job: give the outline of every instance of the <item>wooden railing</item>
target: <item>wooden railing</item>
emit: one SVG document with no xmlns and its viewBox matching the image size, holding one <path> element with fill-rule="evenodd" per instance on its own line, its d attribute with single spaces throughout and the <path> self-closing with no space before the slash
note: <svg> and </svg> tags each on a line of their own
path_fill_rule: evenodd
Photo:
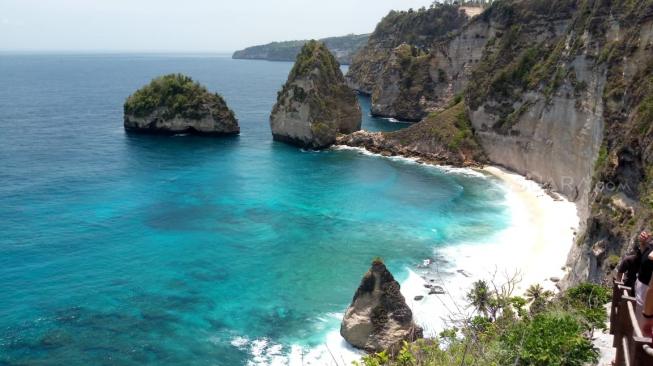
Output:
<svg viewBox="0 0 653 366">
<path fill-rule="evenodd" d="M 613 336 L 613 346 L 616 350 L 615 366 L 653 366 L 653 343 L 651 337 L 643 337 L 642 333 L 635 314 L 635 309 L 636 301 L 631 288 L 623 285 L 621 282 L 613 281 L 613 292 L 610 316 L 610 332 Z"/>
</svg>

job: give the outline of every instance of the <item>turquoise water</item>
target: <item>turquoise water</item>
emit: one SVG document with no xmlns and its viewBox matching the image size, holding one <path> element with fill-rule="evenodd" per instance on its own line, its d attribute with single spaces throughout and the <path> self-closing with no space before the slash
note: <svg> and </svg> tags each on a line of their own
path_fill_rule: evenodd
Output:
<svg viewBox="0 0 653 366">
<path fill-rule="evenodd" d="M 434 247 L 489 236 L 507 227 L 509 219 L 503 191 L 494 180 L 345 151 L 306 152 L 271 140 L 267 119 L 278 90 L 285 80 L 291 64 L 201 56 L 71 55 L 1 55 L 0 60 L 0 308 L 0 365 L 182 365 L 241 365 L 252 359 L 252 347 L 238 345 L 235 339 L 262 340 L 279 346 L 283 355 L 295 344 L 307 350 L 324 342 L 325 334 L 339 326 L 335 314 L 345 310 L 371 258 L 382 255 L 399 278 L 404 278 L 409 267 L 432 255 Z M 223 95 L 240 120 L 242 135 L 234 138 L 170 137 L 125 135 L 122 126 L 122 104 L 126 96 L 158 74 L 185 72 Z M 365 113 L 364 128 L 376 130 L 397 129 L 403 125 L 371 118 Z"/>
</svg>

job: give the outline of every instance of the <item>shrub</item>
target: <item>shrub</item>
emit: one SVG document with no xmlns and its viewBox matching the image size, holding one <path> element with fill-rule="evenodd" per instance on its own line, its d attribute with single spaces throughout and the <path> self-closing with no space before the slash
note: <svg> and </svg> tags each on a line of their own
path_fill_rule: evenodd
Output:
<svg viewBox="0 0 653 366">
<path fill-rule="evenodd" d="M 585 283 L 569 289 L 568 289 L 559 301 L 564 309 L 577 315 L 590 331 L 594 328 L 605 329 L 606 312 L 604 306 L 610 299 L 610 293 L 607 288 L 597 284 Z"/>
<path fill-rule="evenodd" d="M 574 316 L 568 313 L 551 311 L 536 315 L 532 320 L 517 322 L 501 336 L 500 342 L 503 348 L 500 364 L 505 365 L 509 364 L 543 366 L 555 365 L 566 366 L 581 366 L 588 362 L 596 362 L 598 358 L 598 352 L 594 349 L 590 340 L 583 335 L 584 327 Z"/>
<path fill-rule="evenodd" d="M 579 366 L 596 362 L 598 358 L 598 353 L 587 336 L 587 319 L 581 308 L 602 309 L 601 321 L 605 320 L 606 315 L 602 307 L 609 297 L 607 289 L 595 284 L 583 284 L 570 289 L 558 299 L 552 299 L 538 284 L 530 287 L 529 298 L 543 302 L 542 310 L 536 314 L 530 315 L 523 310 L 527 300 L 520 297 L 512 297 L 510 288 L 515 284 L 509 280 L 509 287 L 499 286 L 493 282 L 477 281 L 470 293 L 470 300 L 477 309 L 487 309 L 494 306 L 498 307 L 494 316 L 488 316 L 479 311 L 480 315 L 458 322 L 461 326 L 442 331 L 437 338 L 418 341 L 410 344 L 405 343 L 399 352 L 393 356 L 383 352 L 363 357 L 362 366 L 396 366 L 413 365 L 436 366 L 463 365 L 492 366 L 502 365 L 528 366 Z"/>
</svg>

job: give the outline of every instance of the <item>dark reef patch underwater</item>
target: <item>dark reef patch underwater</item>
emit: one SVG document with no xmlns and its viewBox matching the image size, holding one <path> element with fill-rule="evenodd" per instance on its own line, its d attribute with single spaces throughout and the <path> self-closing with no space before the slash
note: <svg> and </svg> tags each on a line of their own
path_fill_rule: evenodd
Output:
<svg viewBox="0 0 653 366">
<path fill-rule="evenodd" d="M 436 246 L 489 236 L 505 228 L 510 221 L 502 187 L 490 178 L 458 174 L 396 160 L 371 157 L 351 151 L 306 152 L 271 140 L 267 117 L 292 64 L 201 56 L 73 55 L 1 55 L 0 85 L 12 85 L 0 91 L 0 277 L 0 365 L 138 365 L 235 365 L 287 357 L 293 344 L 307 352 L 325 341 L 326 334 L 338 330 L 340 318 L 371 258 L 382 255 L 399 280 L 407 276 L 407 268 L 431 256 Z M 223 139 L 188 136 L 167 137 L 124 134 L 121 108 L 125 97 L 157 75 L 181 71 L 213 90 L 220 90 L 240 121 L 241 136 Z M 364 105 L 363 129 L 379 130 L 396 129 L 402 125 L 370 117 Z"/>
</svg>

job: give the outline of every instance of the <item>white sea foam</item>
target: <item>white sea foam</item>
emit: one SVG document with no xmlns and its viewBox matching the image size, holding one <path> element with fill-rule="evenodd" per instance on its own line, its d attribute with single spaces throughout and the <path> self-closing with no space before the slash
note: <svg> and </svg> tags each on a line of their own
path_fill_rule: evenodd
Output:
<svg viewBox="0 0 653 366">
<path fill-rule="evenodd" d="M 510 209 L 511 221 L 509 228 L 481 241 L 458 244 L 435 249 L 434 254 L 436 259 L 428 267 L 409 269 L 409 276 L 402 284 L 402 291 L 415 315 L 416 322 L 425 328 L 425 336 L 434 336 L 447 326 L 450 320 L 468 316 L 472 312 L 466 305 L 465 295 L 475 281 L 482 279 L 502 284 L 515 274 L 519 275 L 520 281 L 515 289 L 514 295 L 523 294 L 528 286 L 538 283 L 548 290 L 558 291 L 550 277 L 564 277 L 566 256 L 573 244 L 575 231 L 579 222 L 575 204 L 562 199 L 556 200 L 547 194 L 538 184 L 523 177 L 494 167 L 484 169 L 503 181 L 506 194 L 506 203 Z M 428 295 L 429 290 L 425 284 L 442 286 L 448 294 Z M 415 296 L 425 296 L 421 301 L 414 300 Z"/>
<path fill-rule="evenodd" d="M 489 174 L 480 169 L 457 167 L 446 165 L 436 165 L 422 162 L 419 158 L 399 156 L 384 156 L 380 154 L 371 152 L 365 148 L 359 147 L 354 147 L 343 145 L 336 145 L 331 148 L 335 150 L 348 150 L 355 151 L 363 155 L 370 156 L 379 157 L 409 164 L 414 164 L 438 170 L 444 173 L 452 173 L 457 175 L 461 175 L 484 178 L 488 178 Z"/>
<path fill-rule="evenodd" d="M 283 365 L 298 366 L 336 366 L 351 365 L 353 361 L 360 359 L 362 352 L 355 349 L 345 342 L 338 332 L 334 330 L 328 333 L 324 344 L 311 348 L 305 348 L 296 344 L 288 346 L 271 342 L 267 339 L 258 339 L 250 341 L 243 337 L 235 337 L 230 344 L 239 349 L 248 351 L 250 358 L 247 363 L 248 366 L 279 366 Z"/>
<path fill-rule="evenodd" d="M 235 338 L 231 340 L 230 344 L 235 347 L 242 350 L 243 349 L 248 345 L 249 341 L 247 338 L 243 337 L 235 337 Z"/>
</svg>

